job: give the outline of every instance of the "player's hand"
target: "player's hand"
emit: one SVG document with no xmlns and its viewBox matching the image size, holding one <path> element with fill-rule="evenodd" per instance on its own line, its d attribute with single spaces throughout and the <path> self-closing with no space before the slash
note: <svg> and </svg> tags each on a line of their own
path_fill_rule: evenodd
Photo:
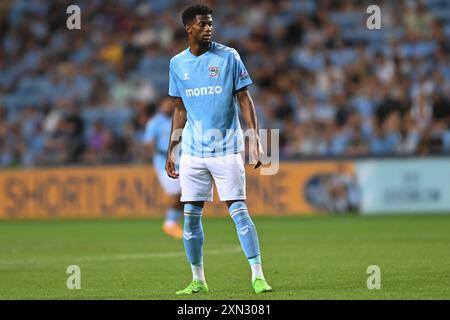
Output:
<svg viewBox="0 0 450 320">
<path fill-rule="evenodd" d="M 166 173 L 167 171 L 168 176 L 174 179 L 178 178 L 179 176 L 175 169 L 175 162 L 173 158 L 173 153 L 171 152 L 170 151 L 166 161 L 165 167 Z"/>
<path fill-rule="evenodd" d="M 262 164 L 262 158 L 264 153 L 260 142 L 258 138 L 256 142 L 257 143 L 252 144 L 251 142 L 250 145 L 250 159 L 252 162 L 253 168 L 255 169 L 259 168 Z"/>
</svg>

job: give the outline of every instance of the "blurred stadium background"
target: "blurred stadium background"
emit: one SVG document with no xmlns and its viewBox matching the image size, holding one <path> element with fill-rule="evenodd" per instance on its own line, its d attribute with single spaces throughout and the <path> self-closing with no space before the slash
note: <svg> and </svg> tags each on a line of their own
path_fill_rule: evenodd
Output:
<svg viewBox="0 0 450 320">
<path fill-rule="evenodd" d="M 412 253 L 394 238 L 404 236 L 411 243 L 422 237 L 435 245 L 435 267 L 423 266 L 423 274 L 443 275 L 437 265 L 448 265 L 449 234 L 449 215 L 434 216 L 430 213 L 450 213 L 450 2 L 442 0 L 404 1 L 325 1 L 302 0 L 280 1 L 231 0 L 204 2 L 214 10 L 215 41 L 237 48 L 255 84 L 250 88 L 257 110 L 261 128 L 280 129 L 280 173 L 274 176 L 261 176 L 249 169 L 248 176 L 249 207 L 260 224 L 262 237 L 288 237 L 284 230 L 291 230 L 291 244 L 314 243 L 315 235 L 299 222 L 297 215 L 324 215 L 354 212 L 362 215 L 393 214 L 392 220 L 368 221 L 349 216 L 309 222 L 312 229 L 326 241 L 328 233 L 337 230 L 336 237 L 347 237 L 350 248 L 356 238 L 369 234 L 374 242 L 384 235 L 395 239 L 392 243 L 383 242 L 380 252 L 392 245 L 392 263 L 399 252 Z M 20 223 L 14 219 L 118 217 L 163 217 L 165 200 L 151 166 L 151 156 L 141 140 L 145 125 L 167 93 L 169 59 L 187 46 L 180 15 L 183 9 L 194 2 L 174 0 L 55 0 L 2 0 L 0 7 L 0 219 L 7 220 L 0 224 L 2 242 L 3 270 L 18 270 L 32 260 L 31 248 L 45 255 L 48 247 L 33 247 L 43 231 L 47 245 L 63 234 L 51 227 L 63 226 L 74 238 L 85 232 L 72 229 L 77 225 L 88 234 L 83 244 L 95 254 L 95 243 L 107 239 L 122 249 L 183 250 L 178 245 L 166 244 L 156 225 L 146 220 L 145 226 L 154 231 L 150 244 L 145 229 L 132 222 L 112 222 L 112 231 L 94 221 L 71 225 Z M 382 29 L 368 31 L 366 9 L 371 3 L 381 6 Z M 67 30 L 67 7 L 73 3 L 81 7 L 81 30 Z M 0 297 L 62 297 L 56 293 L 35 295 L 8 286 Z M 139 246 L 129 240 L 113 241 L 121 225 L 125 228 L 132 225 L 125 234 L 132 239 L 135 231 L 140 231 Z M 320 297 L 340 297 L 319 289 L 311 296 L 280 294 L 277 298 Z M 438 286 L 434 294 L 418 291 L 418 297 L 449 297 L 449 291 Z M 226 209 L 216 203 L 204 213 L 208 216 L 226 216 Z M 63 242 L 56 251 L 63 255 L 67 248 L 80 248 L 74 242 Z M 313 244 L 310 252 L 321 263 L 329 263 L 314 250 Z M 424 240 L 416 250 L 431 253 Z M 277 255 L 275 239 L 267 256 Z M 16 273 L 4 284 L 24 276 Z M 219 219 L 210 223 L 220 232 Z M 375 297 L 406 297 L 403 291 L 398 296 L 380 295 Z M 420 265 L 420 261 L 410 260 L 411 267 Z M 398 213 L 408 214 L 399 220 Z"/>
</svg>

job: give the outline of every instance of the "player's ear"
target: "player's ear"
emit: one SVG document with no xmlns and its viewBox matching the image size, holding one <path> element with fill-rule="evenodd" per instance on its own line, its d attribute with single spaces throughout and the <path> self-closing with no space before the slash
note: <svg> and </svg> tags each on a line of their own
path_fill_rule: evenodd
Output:
<svg viewBox="0 0 450 320">
<path fill-rule="evenodd" d="M 185 26 L 185 29 L 188 34 L 190 34 L 192 30 L 193 25 L 193 21 L 188 22 Z"/>
</svg>

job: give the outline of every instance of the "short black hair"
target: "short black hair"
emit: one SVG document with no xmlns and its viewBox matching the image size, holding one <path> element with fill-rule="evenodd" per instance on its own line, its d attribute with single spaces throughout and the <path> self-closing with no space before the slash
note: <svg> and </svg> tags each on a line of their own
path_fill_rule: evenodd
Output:
<svg viewBox="0 0 450 320">
<path fill-rule="evenodd" d="M 196 18 L 196 15 L 208 15 L 212 14 L 213 11 L 208 7 L 204 5 L 195 5 L 189 7 L 185 9 L 182 15 L 182 21 L 184 26 L 185 26 L 190 22 Z"/>
</svg>

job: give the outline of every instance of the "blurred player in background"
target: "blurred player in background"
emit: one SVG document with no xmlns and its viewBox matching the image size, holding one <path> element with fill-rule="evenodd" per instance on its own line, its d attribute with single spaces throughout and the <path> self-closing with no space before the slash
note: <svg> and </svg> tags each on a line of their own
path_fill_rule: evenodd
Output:
<svg viewBox="0 0 450 320">
<path fill-rule="evenodd" d="M 175 106 L 169 98 L 165 98 L 161 102 L 158 113 L 148 120 L 143 138 L 144 143 L 148 145 L 153 155 L 153 164 L 160 184 L 167 195 L 169 195 L 169 206 L 163 226 L 163 231 L 168 235 L 177 239 L 182 239 L 183 232 L 180 224 L 182 205 L 180 201 L 180 195 L 181 193 L 179 179 L 172 179 L 168 177 L 165 171 L 166 154 L 170 139 L 171 125 L 171 117 Z"/>
<path fill-rule="evenodd" d="M 256 170 L 261 164 L 262 150 L 257 132 L 258 127 L 254 105 L 247 88 L 252 82 L 240 57 L 236 50 L 211 41 L 212 33 L 212 11 L 206 6 L 198 5 L 187 8 L 183 13 L 182 18 L 188 37 L 189 47 L 171 59 L 170 66 L 169 96 L 173 97 L 176 105 L 172 123 L 172 132 L 183 129 L 182 140 L 182 152 L 178 174 L 175 166 L 174 151 L 178 141 L 171 139 L 167 155 L 166 171 L 169 176 L 177 179 L 179 175 L 182 192 L 181 202 L 184 202 L 184 243 L 187 256 L 193 275 L 193 280 L 186 288 L 177 292 L 179 294 L 207 293 L 209 290 L 205 279 L 203 267 L 203 245 L 204 235 L 201 219 L 204 202 L 213 200 L 213 179 L 221 201 L 225 201 L 235 225 L 241 245 L 251 267 L 252 273 L 252 285 L 255 292 L 260 293 L 272 290 L 263 275 L 258 236 L 246 205 L 245 172 L 241 153 L 243 149 L 243 137 L 238 118 L 238 101 L 241 108 L 245 123 L 252 133 L 249 145 L 251 159 Z M 207 134 L 208 130 L 219 134 L 211 138 Z"/>
</svg>

